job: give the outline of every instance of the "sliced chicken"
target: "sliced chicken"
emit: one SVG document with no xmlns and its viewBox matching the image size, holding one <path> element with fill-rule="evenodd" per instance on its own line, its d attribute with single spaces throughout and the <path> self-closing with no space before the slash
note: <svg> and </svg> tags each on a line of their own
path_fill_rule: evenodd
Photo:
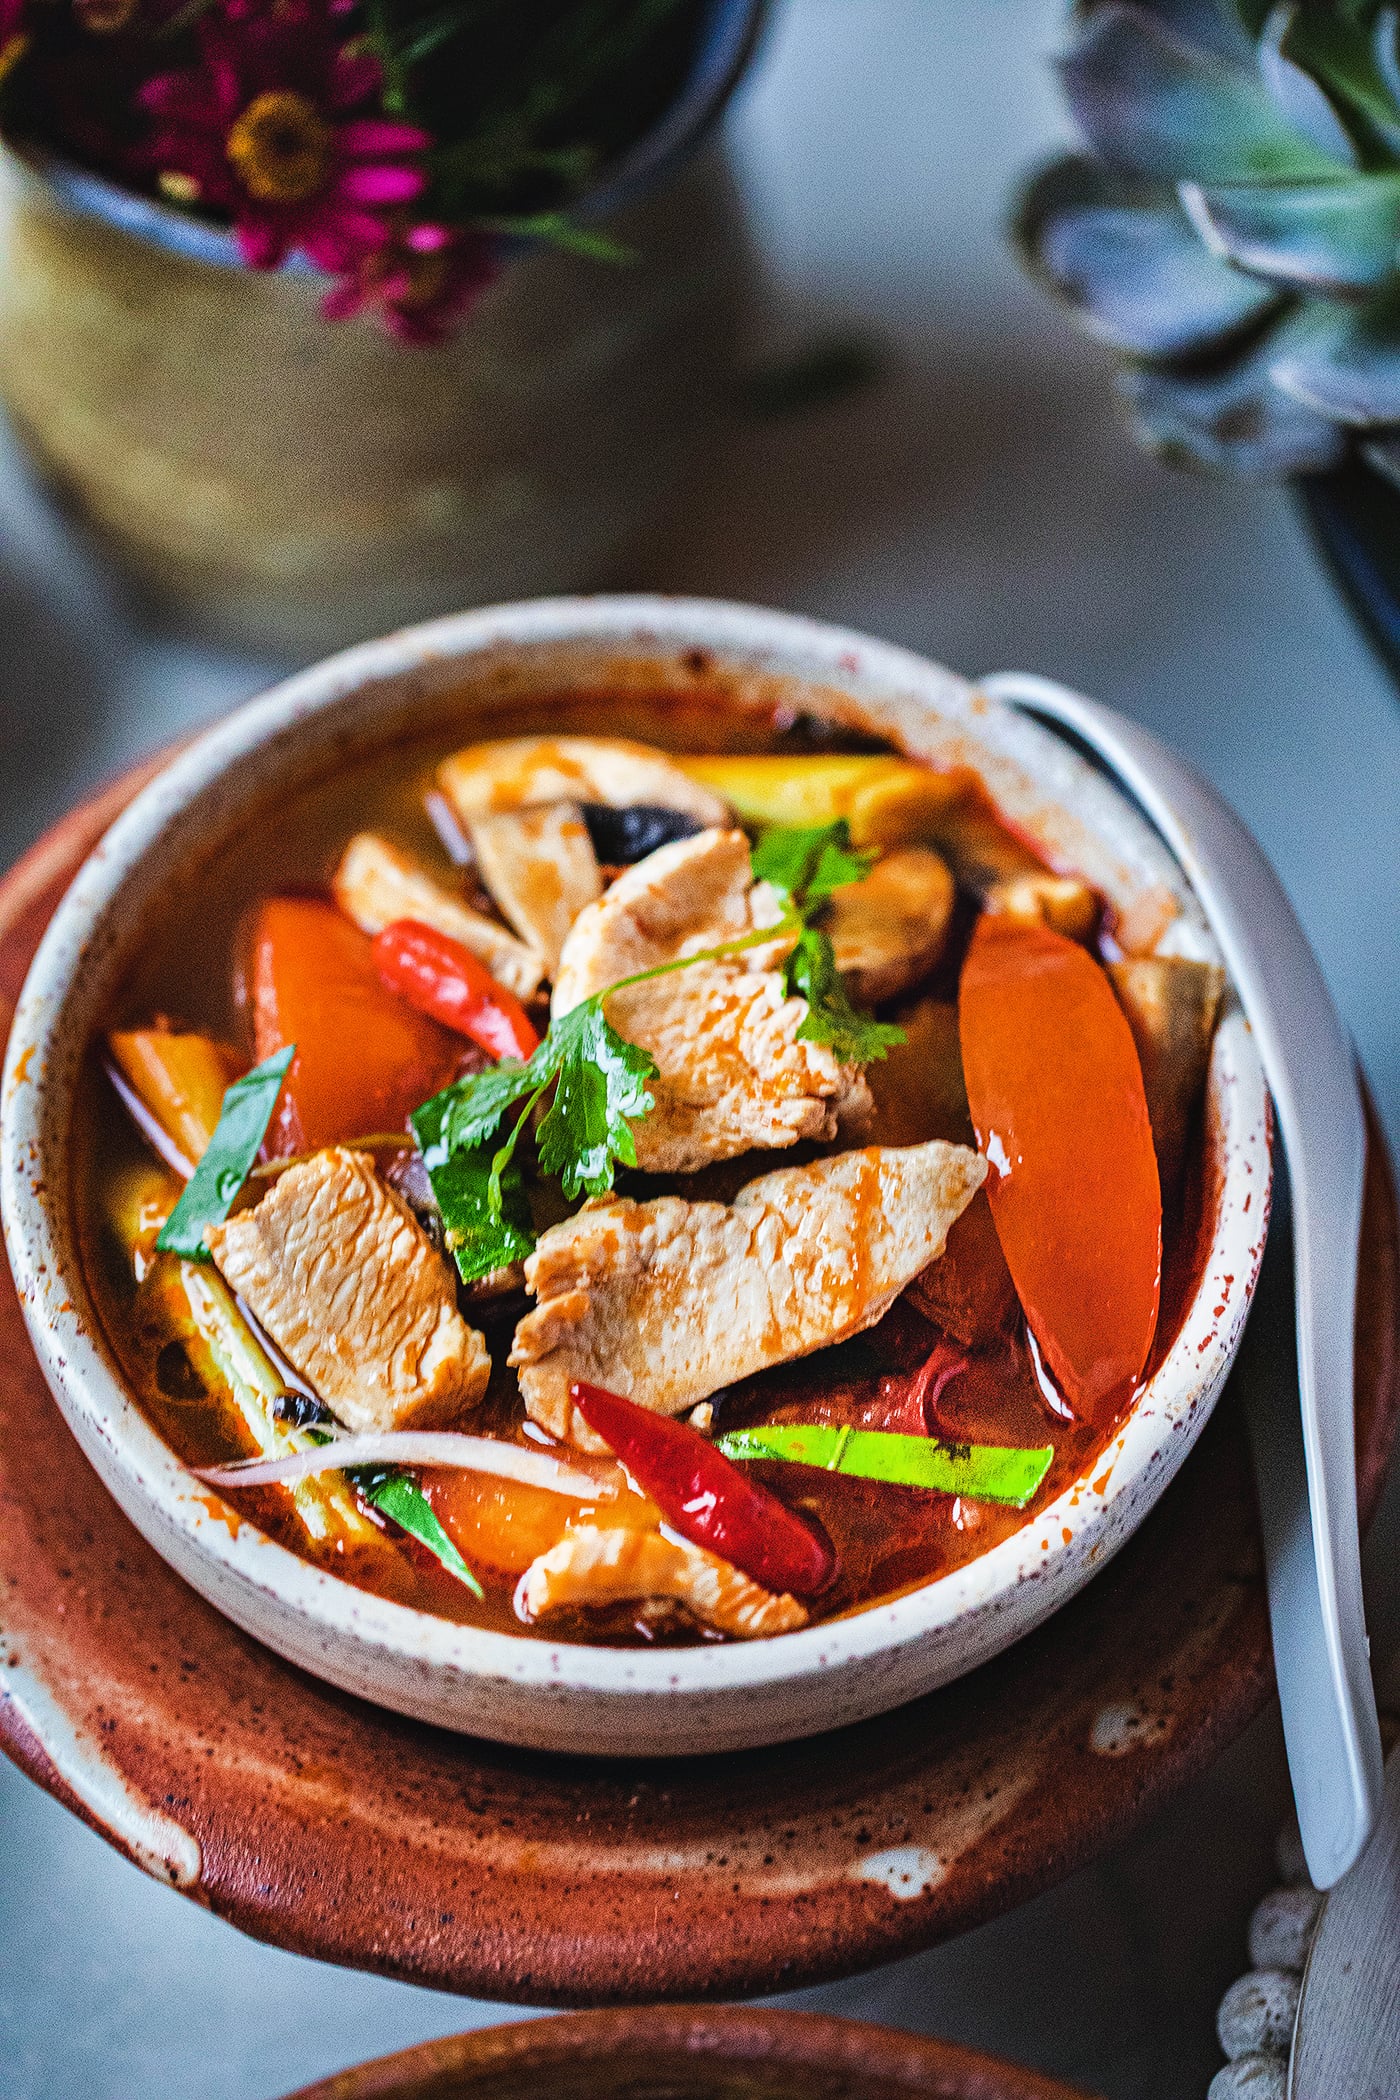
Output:
<svg viewBox="0 0 1400 2100">
<path fill-rule="evenodd" d="M 644 1203 L 622 1198 L 591 1206 L 546 1232 L 525 1264 L 527 1281 L 539 1304 L 516 1328 L 512 1353 L 527 1411 L 553 1435 L 600 1448 L 573 1408 L 568 1389 L 574 1380 L 599 1384 L 659 1413 L 677 1415 L 741 1378 L 849 1337 L 876 1323 L 904 1287 L 943 1251 L 949 1229 L 985 1179 L 986 1163 L 970 1148 L 935 1141 L 906 1149 L 870 1147 L 769 1174 L 746 1186 L 730 1206 L 666 1196 Z"/>
<path fill-rule="evenodd" d="M 1204 1087 L 1213 1035 L 1226 980 L 1220 966 L 1185 959 L 1145 957 L 1108 965 L 1108 974 L 1131 1027 L 1141 1064 L 1150 1120 L 1164 1194 L 1172 1194 L 1183 1171 L 1190 1120 Z"/>
<path fill-rule="evenodd" d="M 465 1324 L 457 1309 L 450 1274 L 406 1204 L 378 1179 L 368 1155 L 334 1146 L 284 1170 L 258 1205 L 206 1230 L 205 1240 L 221 1273 L 290 1362 L 344 1425 L 353 1430 L 448 1427 L 486 1390 L 491 1365 L 482 1335 Z"/>
<path fill-rule="evenodd" d="M 466 826 L 481 878 L 500 910 L 529 948 L 544 959 L 547 975 L 554 977 L 564 942 L 580 912 L 602 895 L 602 877 L 587 826 L 577 802 L 563 801 L 475 817 Z"/>
<path fill-rule="evenodd" d="M 517 738 L 471 745 L 441 762 L 437 783 L 460 819 L 467 823 L 486 813 L 564 800 L 621 807 L 636 804 L 678 810 L 706 827 L 729 822 L 729 807 L 716 792 L 689 777 L 664 751 L 628 740 L 566 736 Z"/>
<path fill-rule="evenodd" d="M 607 1017 L 621 1035 L 651 1052 L 660 1075 L 650 1083 L 656 1107 L 634 1126 L 638 1166 L 654 1172 L 687 1172 L 756 1147 L 783 1148 L 803 1139 L 830 1139 L 839 1123 L 867 1113 L 871 1095 L 858 1069 L 841 1065 L 829 1049 L 797 1038 L 808 1011 L 805 1000 L 788 996 L 780 968 L 786 936 L 728 959 L 706 962 L 616 994 L 606 1002 Z M 600 900 L 581 913 L 564 946 L 551 1005 L 556 1017 L 611 984 L 680 957 L 701 953 L 777 923 L 784 913 L 776 893 L 766 884 L 753 884 L 747 840 L 742 832 L 711 829 L 662 848 L 621 875 Z"/>
<path fill-rule="evenodd" d="M 807 1623 L 807 1609 L 792 1595 L 772 1593 L 717 1556 L 696 1546 L 641 1529 L 580 1526 L 538 1557 L 525 1572 L 516 1590 L 516 1607 L 521 1617 L 531 1621 L 559 1609 L 607 1606 L 623 1602 L 665 1598 L 681 1604 L 701 1623 L 738 1638 L 753 1638 L 796 1630 Z"/>
<path fill-rule="evenodd" d="M 404 919 L 418 920 L 460 942 L 486 966 L 496 980 L 521 999 L 531 999 L 546 975 L 544 956 L 515 938 L 505 927 L 474 911 L 434 881 L 403 851 L 376 834 L 362 833 L 350 839 L 332 882 L 337 905 L 367 934 L 373 936 L 393 922 Z"/>
<path fill-rule="evenodd" d="M 831 899 L 826 922 L 837 966 L 856 1001 L 870 1005 L 905 992 L 933 968 L 944 948 L 955 900 L 955 883 L 945 860 L 927 847 L 913 846 L 895 850 L 881 858 L 864 879 L 836 890 Z"/>
</svg>

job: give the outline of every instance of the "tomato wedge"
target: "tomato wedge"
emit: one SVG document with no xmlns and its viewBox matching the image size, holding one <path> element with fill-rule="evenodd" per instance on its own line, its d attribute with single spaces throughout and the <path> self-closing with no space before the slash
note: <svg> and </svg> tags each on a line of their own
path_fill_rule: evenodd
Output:
<svg viewBox="0 0 1400 2100">
<path fill-rule="evenodd" d="M 460 1045 L 449 1032 L 396 997 L 380 982 L 370 939 L 331 905 L 313 897 L 281 896 L 262 902 L 252 928 L 251 980 L 257 1060 L 292 1041 L 298 1046 L 266 1141 L 269 1157 L 282 1157 L 360 1136 L 401 1128 L 409 1112 L 450 1081 L 457 1067 Z"/>
<path fill-rule="evenodd" d="M 978 921 L 959 985 L 960 1036 L 969 1103 L 980 1147 L 991 1166 L 987 1188 L 993 1219 L 1025 1315 L 1047 1368 L 1076 1414 L 1100 1424 L 1126 1403 L 1148 1359 L 1159 1313 L 1162 1201 L 1141 1070 L 1130 1028 L 1104 972 L 1083 947 L 1048 928 L 989 915 Z"/>
</svg>

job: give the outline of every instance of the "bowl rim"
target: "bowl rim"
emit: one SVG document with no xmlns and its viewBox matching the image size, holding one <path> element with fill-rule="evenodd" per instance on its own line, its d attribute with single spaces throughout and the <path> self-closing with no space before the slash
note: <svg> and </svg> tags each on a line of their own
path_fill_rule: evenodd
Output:
<svg viewBox="0 0 1400 2100">
<path fill-rule="evenodd" d="M 715 659 L 826 682 L 859 705 L 953 723 L 990 769 L 1033 753 L 1041 804 L 1071 783 L 1089 831 L 1108 814 L 1187 902 L 1180 925 L 1209 954 L 1210 934 L 1178 867 L 1126 798 L 1050 731 L 977 693 L 976 687 L 907 649 L 793 614 L 715 600 L 629 595 L 538 600 L 459 613 L 358 645 L 294 675 L 219 720 L 140 791 L 84 863 L 45 933 L 20 995 L 5 1057 L 0 1133 L 0 1208 L 16 1286 L 39 1362 L 79 1442 L 113 1485 L 157 1520 L 163 1557 L 213 1560 L 241 1590 L 265 1593 L 325 1641 L 390 1653 L 428 1673 L 532 1689 L 556 1697 L 578 1692 L 629 1699 L 769 1687 L 900 1652 L 962 1619 L 998 1609 L 1028 1580 L 1046 1597 L 1040 1618 L 1065 1598 L 1048 1593 L 1066 1555 L 1102 1566 L 1168 1484 L 1204 1422 L 1234 1355 L 1262 1258 L 1271 1181 L 1266 1096 L 1252 1036 L 1236 1008 L 1217 1027 L 1210 1086 L 1236 1120 L 1237 1165 L 1263 1199 L 1227 1275 L 1221 1259 L 1229 1176 L 1201 1280 L 1172 1348 L 1100 1459 L 1096 1482 L 1077 1481 L 1009 1538 L 942 1577 L 845 1615 L 763 1641 L 630 1650 L 474 1628 L 374 1596 L 276 1543 L 245 1518 L 230 1528 L 217 1502 L 160 1437 L 118 1375 L 98 1319 L 81 1316 L 89 1295 L 75 1246 L 70 1260 L 47 1190 L 68 1187 L 68 1117 L 55 1133 L 44 1086 L 52 1065 L 78 1059 L 64 1033 L 80 967 L 97 931 L 119 913 L 127 881 L 199 792 L 227 782 L 243 757 L 333 713 L 365 690 L 502 651 L 623 645 L 658 658 L 699 648 Z M 1044 1534 L 1039 1555 L 1027 1557 L 1032 1532 Z"/>
</svg>

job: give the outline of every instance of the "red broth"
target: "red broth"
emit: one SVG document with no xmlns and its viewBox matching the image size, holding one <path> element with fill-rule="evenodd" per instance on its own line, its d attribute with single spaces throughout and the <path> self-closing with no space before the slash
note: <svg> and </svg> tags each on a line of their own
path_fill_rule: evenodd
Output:
<svg viewBox="0 0 1400 2100">
<path fill-rule="evenodd" d="M 1075 1479 L 1092 1479 L 1122 1415 L 1093 1426 L 1057 1416 L 1040 1387 L 1019 1317 L 978 1347 L 967 1347 L 906 1295 L 876 1327 L 844 1344 L 746 1380 L 715 1397 L 717 1429 L 780 1422 L 813 1422 L 936 1435 L 950 1441 L 1055 1446 L 1054 1463 L 1028 1512 L 792 1466 L 760 1464 L 758 1474 L 784 1501 L 821 1522 L 839 1554 L 839 1575 L 817 1615 L 845 1613 L 948 1573 L 1029 1524 Z M 216 850 L 165 907 L 106 1020 L 109 1027 L 144 1025 L 157 1013 L 231 1043 L 251 1062 L 253 1033 L 236 966 L 247 923 L 261 898 L 290 891 L 323 895 L 343 844 L 354 831 L 372 827 L 409 851 L 444 883 L 454 875 L 422 805 L 438 759 L 471 737 L 570 732 L 632 736 L 680 752 L 887 749 L 771 707 L 747 707 L 702 685 L 685 697 L 622 691 L 612 704 L 554 695 L 449 724 L 437 735 L 351 765 L 283 800 L 241 838 Z M 89 1281 L 112 1352 L 149 1418 L 184 1461 L 204 1465 L 242 1455 L 188 1360 L 167 1339 L 106 1220 L 121 1177 L 149 1155 L 103 1075 L 100 1043 L 93 1045 L 82 1081 L 74 1195 Z M 658 1620 L 634 1607 L 526 1627 L 511 1609 L 516 1569 L 478 1564 L 488 1594 L 480 1603 L 422 1547 L 379 1519 L 366 1542 L 329 1551 L 309 1543 L 284 1488 L 228 1490 L 210 1502 L 370 1592 L 454 1620 L 518 1634 L 622 1643 L 715 1639 L 672 1616 Z M 956 1056 L 957 974 L 979 905 L 960 893 L 947 951 L 918 995 L 927 1003 L 909 1059 L 872 1070 L 879 1106 L 866 1142 L 909 1143 L 936 1136 L 972 1143 Z M 1197 1130 L 1182 1191 L 1166 1206 L 1161 1311 L 1149 1369 L 1167 1354 L 1200 1277 L 1214 1207 Z M 523 1411 L 506 1355 L 523 1300 L 467 1312 L 485 1332 L 494 1367 L 488 1396 L 465 1427 L 520 1437 Z M 662 1180 L 622 1171 L 618 1191 L 642 1198 L 666 1190 L 727 1200 L 748 1179 L 837 1147 L 755 1153 L 689 1177 Z M 962 803 L 981 858 L 1014 872 L 1038 867 L 1028 844 L 1000 819 L 981 785 L 968 775 Z M 479 1540 L 487 1556 L 500 1545 L 491 1508 L 483 1504 Z M 503 1560 L 527 1550 L 504 1534 Z"/>
</svg>

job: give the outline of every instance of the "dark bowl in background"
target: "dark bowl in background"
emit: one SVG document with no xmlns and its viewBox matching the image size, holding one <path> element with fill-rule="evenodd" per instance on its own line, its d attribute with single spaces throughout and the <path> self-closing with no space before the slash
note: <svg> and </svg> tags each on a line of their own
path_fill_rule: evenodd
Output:
<svg viewBox="0 0 1400 2100">
<path fill-rule="evenodd" d="M 583 2013 L 495 2027 L 431 2042 L 333 2076 L 302 2090 L 288 2100 L 1087 2100 L 1056 2081 L 945 2042 L 840 2018 L 737 2007 L 657 2007 Z"/>
</svg>

